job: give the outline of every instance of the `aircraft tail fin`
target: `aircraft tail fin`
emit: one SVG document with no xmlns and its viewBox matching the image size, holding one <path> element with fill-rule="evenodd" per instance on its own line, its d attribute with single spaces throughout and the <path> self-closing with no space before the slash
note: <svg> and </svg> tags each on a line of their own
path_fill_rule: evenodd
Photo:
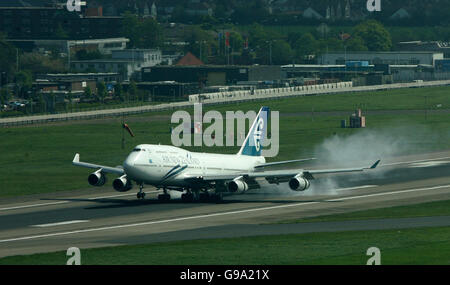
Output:
<svg viewBox="0 0 450 285">
<path fill-rule="evenodd" d="M 237 155 L 261 156 L 262 150 L 262 144 L 267 134 L 268 118 L 270 109 L 267 107 L 262 107 L 254 121 L 240 150 Z"/>
</svg>

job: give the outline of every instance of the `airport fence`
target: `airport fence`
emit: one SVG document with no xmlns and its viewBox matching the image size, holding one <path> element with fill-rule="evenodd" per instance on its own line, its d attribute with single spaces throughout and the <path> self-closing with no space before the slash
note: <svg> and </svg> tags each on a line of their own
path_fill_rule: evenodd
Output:
<svg viewBox="0 0 450 285">
<path fill-rule="evenodd" d="M 132 107 L 116 109 L 110 109 L 80 112 L 57 114 L 42 115 L 4 118 L 0 119 L 0 127 L 10 127 L 26 125 L 78 120 L 97 119 L 113 117 L 133 115 L 145 113 L 180 109 L 192 106 L 197 103 L 201 103 L 205 105 L 236 103 L 248 101 L 273 100 L 281 98 L 304 96 L 315 96 L 325 94 L 336 94 L 346 92 L 360 92 L 375 91 L 406 88 L 417 88 L 437 86 L 446 86 L 450 85 L 450 80 L 445 80 L 441 81 L 434 81 L 368 86 L 353 87 L 352 82 L 343 82 L 339 83 L 292 87 L 268 89 L 264 89 L 249 91 L 239 91 L 197 94 L 189 96 L 189 101 Z"/>
</svg>

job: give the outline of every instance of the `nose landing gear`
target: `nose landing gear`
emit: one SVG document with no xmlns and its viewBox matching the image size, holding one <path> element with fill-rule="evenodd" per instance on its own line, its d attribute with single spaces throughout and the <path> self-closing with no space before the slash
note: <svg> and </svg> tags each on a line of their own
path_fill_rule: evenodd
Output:
<svg viewBox="0 0 450 285">
<path fill-rule="evenodd" d="M 146 193 L 144 191 L 143 193 L 143 188 L 144 188 L 143 184 L 140 184 L 140 189 L 138 193 L 137 194 L 137 198 L 140 199 L 145 199 L 145 197 Z"/>
</svg>

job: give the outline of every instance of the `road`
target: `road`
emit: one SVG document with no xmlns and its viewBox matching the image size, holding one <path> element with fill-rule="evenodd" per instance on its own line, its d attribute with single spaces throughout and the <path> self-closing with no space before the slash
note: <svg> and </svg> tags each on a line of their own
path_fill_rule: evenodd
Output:
<svg viewBox="0 0 450 285">
<path fill-rule="evenodd" d="M 282 186 L 268 186 L 257 192 L 227 197 L 223 204 L 193 203 L 182 203 L 179 198 L 163 203 L 156 200 L 157 190 L 146 187 L 147 200 L 137 200 L 135 191 L 124 193 L 115 192 L 109 187 L 61 193 L 3 199 L 0 203 L 0 257 L 65 250 L 71 247 L 87 248 L 168 241 L 213 238 L 329 231 L 405 228 L 421 226 L 450 226 L 450 217 L 433 217 L 398 219 L 297 224 L 273 224 L 281 221 L 368 209 L 450 199 L 450 152 L 424 154 L 398 158 L 390 160 L 383 160 L 378 169 L 370 172 L 333 176 L 332 178 L 318 177 L 308 191 L 301 193 L 291 191 Z"/>
</svg>

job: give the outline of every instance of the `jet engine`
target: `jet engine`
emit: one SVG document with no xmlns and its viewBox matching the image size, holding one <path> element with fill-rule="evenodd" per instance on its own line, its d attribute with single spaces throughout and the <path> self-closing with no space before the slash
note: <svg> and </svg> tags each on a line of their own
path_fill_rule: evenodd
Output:
<svg viewBox="0 0 450 285">
<path fill-rule="evenodd" d="M 127 179 L 126 175 L 125 175 L 118 178 L 113 181 L 113 187 L 116 191 L 121 192 L 126 192 L 132 189 L 132 185 L 130 180 L 128 179 Z"/>
<path fill-rule="evenodd" d="M 233 179 L 235 180 L 229 182 L 227 186 L 229 192 L 236 193 L 241 193 L 247 191 L 249 188 L 248 184 L 245 182 L 240 178 Z"/>
<path fill-rule="evenodd" d="M 302 174 L 300 174 L 290 179 L 289 184 L 290 189 L 294 191 L 303 191 L 307 190 L 310 186 L 310 182 L 306 179 L 302 177 Z"/>
<path fill-rule="evenodd" d="M 106 178 L 105 174 L 101 172 L 101 169 L 93 173 L 88 176 L 88 181 L 90 185 L 98 187 L 103 186 L 106 182 Z"/>
</svg>

